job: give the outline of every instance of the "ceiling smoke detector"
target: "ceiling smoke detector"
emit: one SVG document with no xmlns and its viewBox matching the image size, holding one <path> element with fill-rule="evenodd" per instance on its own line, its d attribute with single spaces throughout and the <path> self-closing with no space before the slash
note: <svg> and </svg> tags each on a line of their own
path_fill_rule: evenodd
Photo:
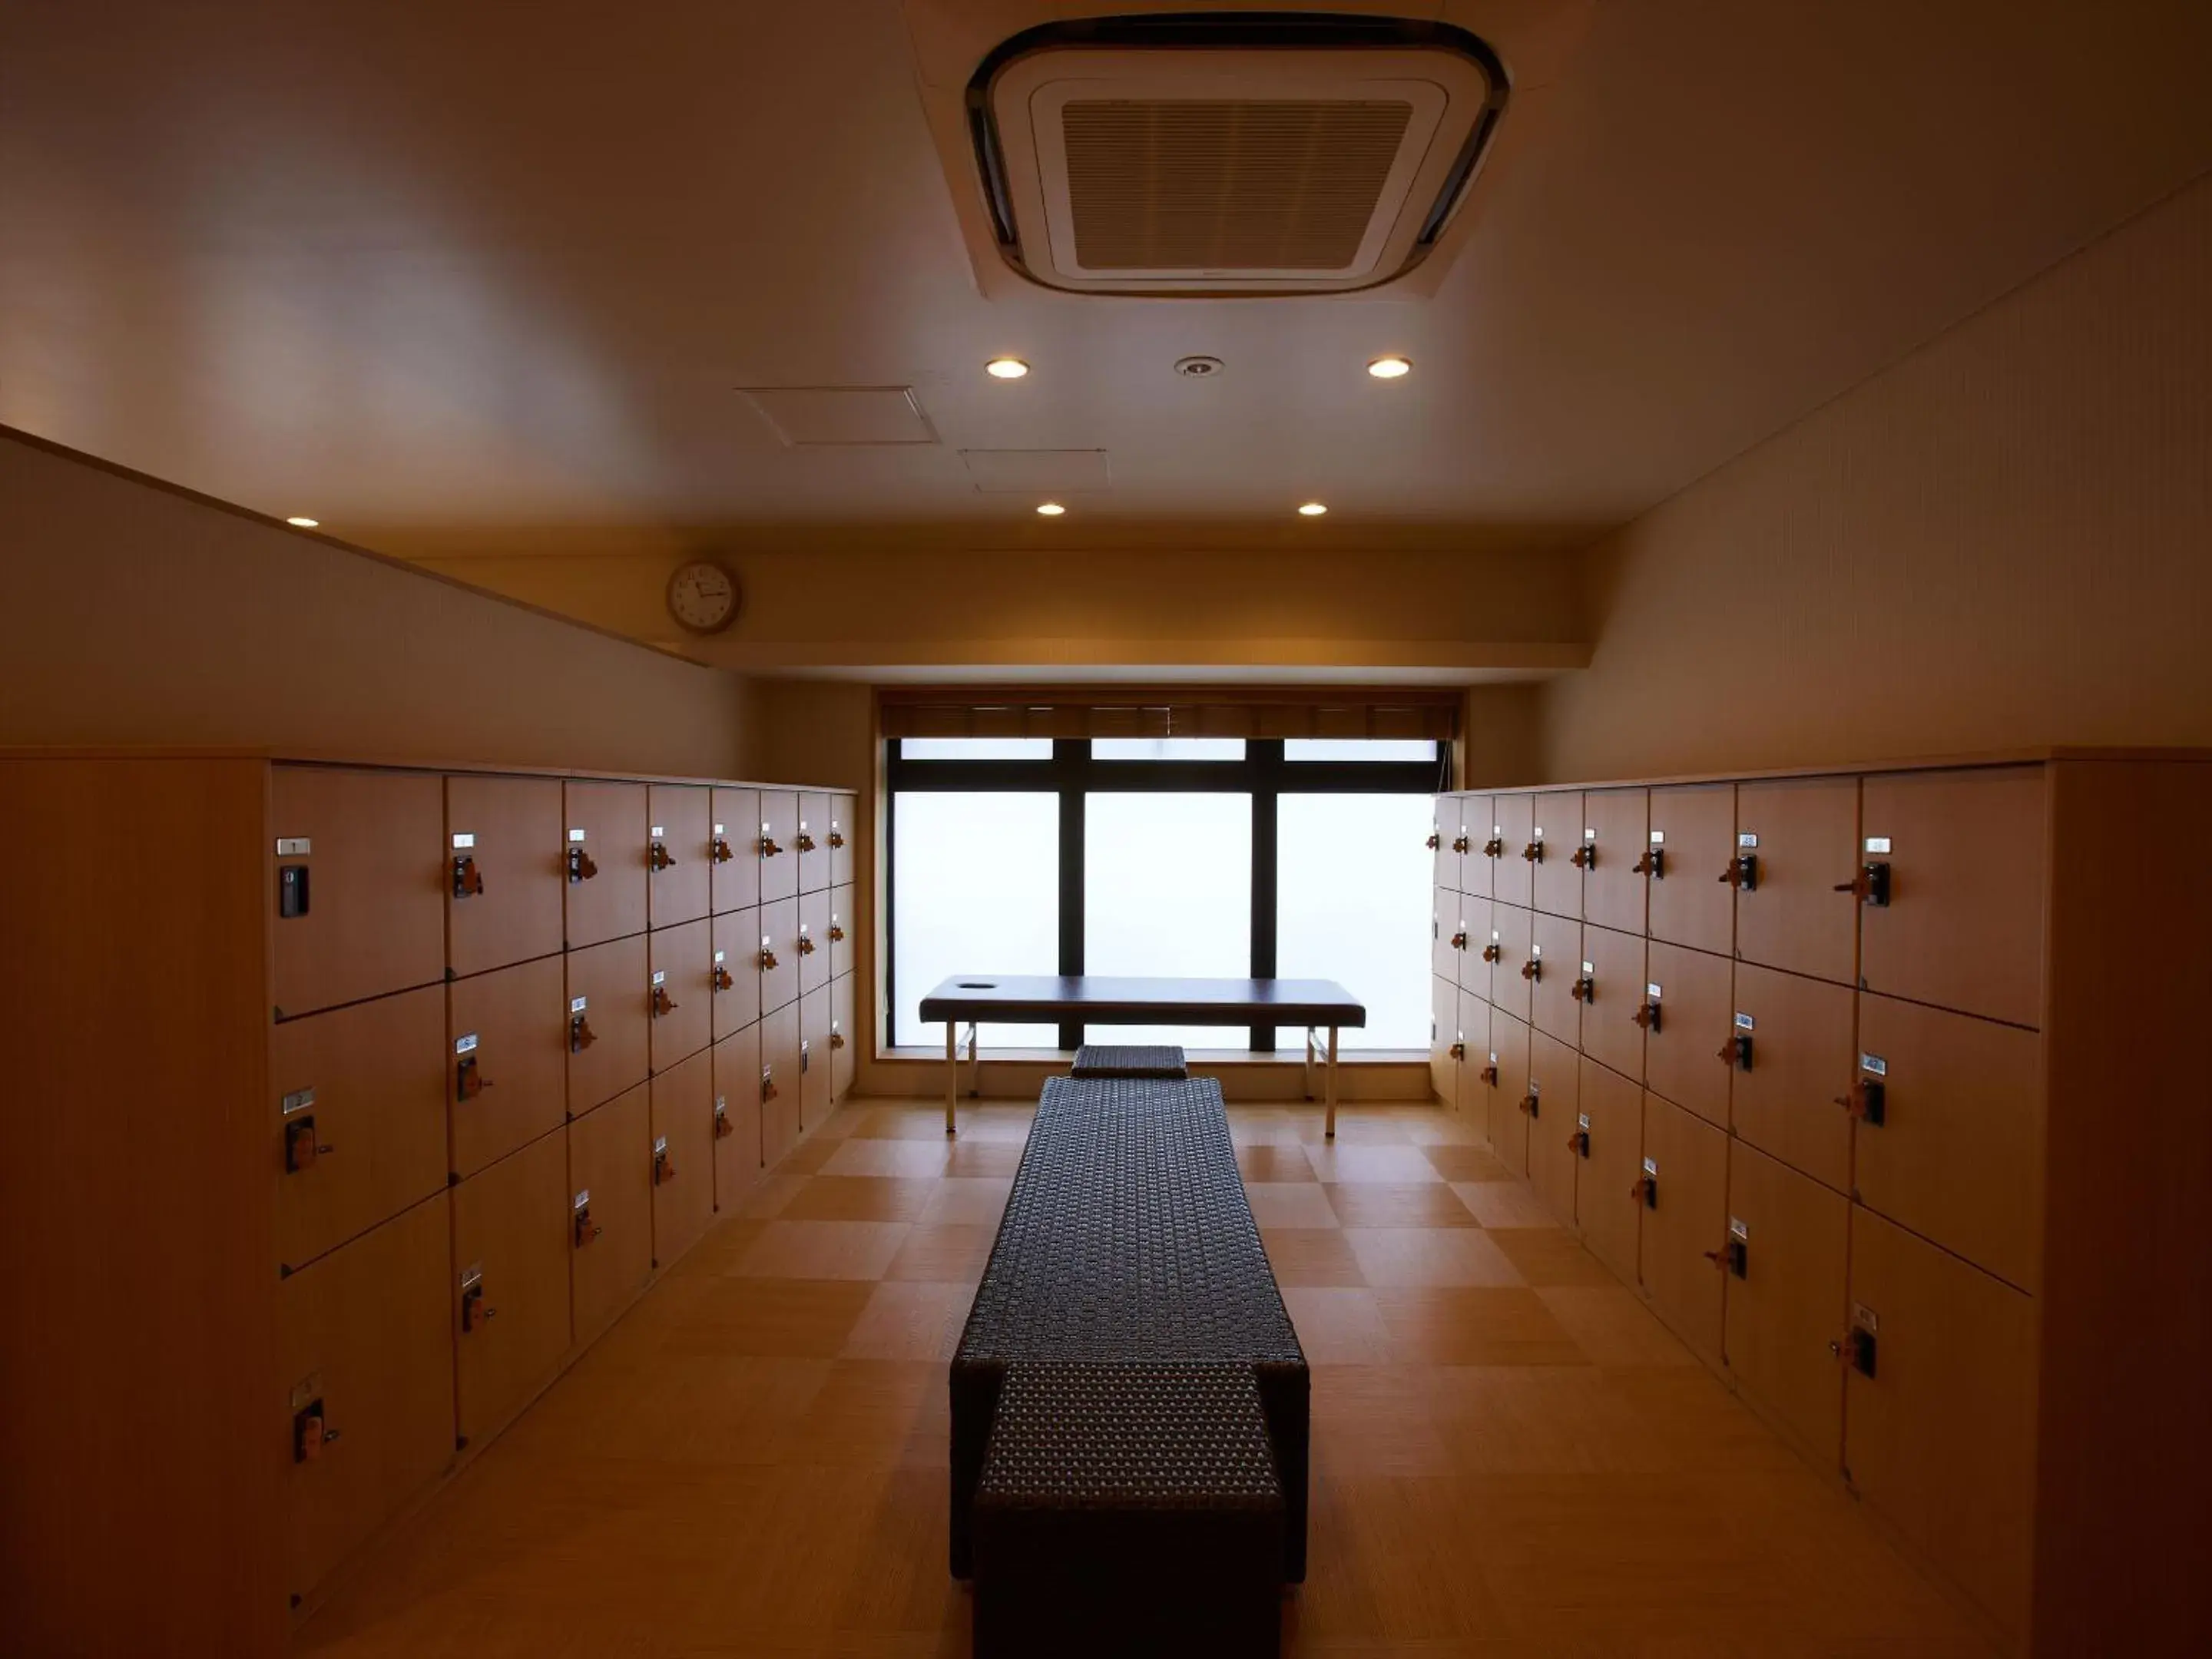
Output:
<svg viewBox="0 0 2212 1659">
<path fill-rule="evenodd" d="M 1436 244 L 1475 177 L 1507 103 L 1508 80 L 1497 56 L 1478 36 L 1439 22 L 1316 14 L 1205 14 L 1112 18 L 1048 24 L 1015 36 L 987 56 L 965 92 L 969 135 L 1000 256 L 1036 283 L 1077 292 L 1157 295 L 1322 294 L 1373 287 L 1409 271 Z"/>
<path fill-rule="evenodd" d="M 1218 375 L 1225 368 L 1221 359 L 1209 356 L 1193 356 L 1178 359 L 1174 367 L 1177 375 L 1191 378 L 1206 378 Z"/>
</svg>

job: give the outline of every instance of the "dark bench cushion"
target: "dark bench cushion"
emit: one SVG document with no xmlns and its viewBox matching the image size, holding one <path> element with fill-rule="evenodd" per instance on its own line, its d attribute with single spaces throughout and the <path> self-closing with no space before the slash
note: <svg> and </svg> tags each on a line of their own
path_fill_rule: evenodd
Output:
<svg viewBox="0 0 2212 1659">
<path fill-rule="evenodd" d="M 1078 1079 L 1185 1079 L 1188 1076 L 1185 1051 L 1178 1046 L 1151 1046 L 1085 1044 L 1079 1049 L 1070 1076 Z"/>
</svg>

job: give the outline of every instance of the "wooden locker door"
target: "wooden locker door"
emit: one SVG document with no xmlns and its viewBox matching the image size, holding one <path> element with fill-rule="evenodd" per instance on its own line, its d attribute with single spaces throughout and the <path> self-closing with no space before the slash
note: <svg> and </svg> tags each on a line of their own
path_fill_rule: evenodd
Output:
<svg viewBox="0 0 2212 1659">
<path fill-rule="evenodd" d="M 272 1026 L 269 1076 L 272 1168 L 277 1173 L 276 1236 L 280 1262 L 298 1267 L 445 1187 L 447 1176 L 447 1078 L 443 990 L 428 987 Z"/>
<path fill-rule="evenodd" d="M 1464 1048 L 1464 1036 L 1458 1021 L 1460 991 L 1451 981 L 1431 975 L 1431 1032 L 1430 1044 L 1430 1065 L 1432 1091 L 1437 1099 L 1447 1109 L 1457 1109 L 1458 1051 Z"/>
<path fill-rule="evenodd" d="M 1726 783 L 1654 787 L 1650 793 L 1647 853 L 1650 864 L 1646 900 L 1650 938 L 1726 956 L 1734 951 L 1735 902 L 1732 873 L 1735 847 L 1735 786 Z"/>
<path fill-rule="evenodd" d="M 848 887 L 855 884 L 855 838 L 857 831 L 857 796 L 839 793 L 829 796 L 830 820 L 826 842 L 830 853 L 830 880 L 833 886 Z"/>
<path fill-rule="evenodd" d="M 710 894 L 713 911 L 717 915 L 756 907 L 759 902 L 760 860 L 757 848 L 758 826 L 762 820 L 758 791 L 717 787 L 711 791 L 709 830 Z"/>
<path fill-rule="evenodd" d="M 850 1096 L 856 1072 L 857 1054 L 857 986 L 855 977 L 848 974 L 833 980 L 830 988 L 832 1024 L 830 1042 L 833 1106 L 842 1103 Z"/>
<path fill-rule="evenodd" d="M 761 1103 L 763 1164 L 771 1166 L 794 1145 L 799 1137 L 803 1087 L 799 1070 L 799 1022 L 797 1004 L 790 1004 L 765 1014 L 759 1026 L 763 1066 L 757 1091 Z"/>
<path fill-rule="evenodd" d="M 832 888 L 826 938 L 830 977 L 834 980 L 853 973 L 855 963 L 855 932 L 857 925 L 854 888 L 848 885 Z"/>
<path fill-rule="evenodd" d="M 1447 826 L 1452 840 L 1463 842 L 1457 870 L 1460 890 L 1470 896 L 1487 898 L 1493 895 L 1496 860 L 1485 851 L 1491 837 L 1494 815 L 1492 798 L 1486 794 L 1463 794 L 1457 797 L 1456 827 Z"/>
<path fill-rule="evenodd" d="M 1863 1115 L 1856 1131 L 1856 1197 L 1863 1204 L 2026 1291 L 2038 1289 L 2044 1188 L 2045 1102 L 2041 1036 L 2035 1032 L 1862 992 L 1859 997 L 1860 1088 L 1877 1085 L 1881 1121 Z M 2138 1133 L 2136 1119 L 2116 1101 L 2112 1133 Z"/>
<path fill-rule="evenodd" d="M 442 980 L 445 969 L 445 902 L 448 869 L 444 857 L 442 780 L 435 775 L 280 765 L 271 770 L 273 1001 L 280 1017 L 288 1018 Z"/>
<path fill-rule="evenodd" d="M 648 915 L 650 927 L 658 929 L 695 921 L 710 915 L 712 878 L 711 792 L 703 786 L 653 784 L 648 788 Z"/>
<path fill-rule="evenodd" d="M 1492 856 L 1492 897 L 1498 902 L 1526 909 L 1533 908 L 1534 862 L 1533 851 L 1534 801 L 1530 794 L 1498 794 L 1492 798 L 1492 820 L 1486 847 L 1495 844 L 1497 850 Z"/>
<path fill-rule="evenodd" d="M 1484 952 L 1491 939 L 1492 902 L 1486 897 L 1462 895 L 1459 900 L 1460 914 L 1466 937 L 1465 945 L 1455 951 L 1457 983 L 1462 990 L 1470 990 L 1487 1002 L 1492 994 L 1492 963 Z"/>
<path fill-rule="evenodd" d="M 1852 1212 L 1848 1317 L 1852 1363 L 1845 1373 L 1845 1474 L 1863 1498 L 2017 1644 L 2025 1629 L 2033 1492 L 2033 1445 L 2037 1353 L 2033 1304 L 2028 1297 L 1863 1209 Z"/>
<path fill-rule="evenodd" d="M 793 944 L 799 962 L 799 988 L 802 995 L 826 987 L 831 976 L 831 955 L 828 938 L 832 896 L 827 888 L 802 893 L 798 902 L 799 927 Z"/>
<path fill-rule="evenodd" d="M 1841 1468 L 1844 1382 L 1834 1346 L 1844 1322 L 1850 1224 L 1848 1200 L 1738 1140 L 1729 1150 L 1728 1243 L 1725 1324 L 1727 1369 L 1745 1394 L 1761 1407 L 1804 1455 L 1823 1469 Z"/>
<path fill-rule="evenodd" d="M 556 1129 L 464 1181 L 452 1191 L 453 1240 L 452 1295 L 459 1434 L 471 1443 L 497 1431 L 555 1376 L 571 1343 L 569 1196 L 567 1135 Z"/>
<path fill-rule="evenodd" d="M 799 815 L 798 797 L 793 791 L 763 790 L 760 792 L 760 828 L 754 844 L 760 857 L 759 887 L 762 902 L 794 898 L 798 890 L 798 858 L 796 848 Z"/>
<path fill-rule="evenodd" d="M 707 1048 L 711 1043 L 714 1020 L 713 921 L 705 917 L 648 935 L 648 998 L 650 1062 L 654 1073 L 665 1072 Z"/>
<path fill-rule="evenodd" d="M 797 950 L 799 906 L 796 897 L 763 903 L 759 908 L 760 938 L 756 957 L 759 970 L 761 1006 L 766 1013 L 794 1003 L 799 993 L 799 955 Z"/>
<path fill-rule="evenodd" d="M 452 1171 L 465 1178 L 559 1127 L 565 1120 L 569 1026 L 566 1012 L 566 962 L 557 954 L 453 982 L 447 991 L 447 1059 L 446 1063 Z"/>
<path fill-rule="evenodd" d="M 647 939 L 637 934 L 567 955 L 567 1110 L 577 1118 L 648 1079 L 650 1068 Z"/>
<path fill-rule="evenodd" d="M 1529 911 L 1496 900 L 1492 903 L 1490 942 L 1486 950 L 1490 968 L 1490 1000 L 1493 1006 L 1525 1024 L 1531 1018 L 1534 978 L 1529 965 L 1532 960 L 1533 917 Z"/>
<path fill-rule="evenodd" d="M 1740 1059 L 1730 1078 L 1730 1124 L 1739 1137 L 1838 1192 L 1849 1190 L 1852 1133 L 1849 1103 L 1856 1073 L 1854 1036 L 1856 996 L 1850 988 L 1741 963 L 1734 969 L 1734 1017 L 1739 1048 L 1748 1040 L 1748 1066 Z"/>
<path fill-rule="evenodd" d="M 653 1267 L 663 1269 L 682 1256 L 711 1224 L 715 1207 L 715 1140 L 714 1063 L 712 1053 L 704 1049 L 669 1071 L 656 1076 L 650 1084 Z"/>
<path fill-rule="evenodd" d="M 761 978 L 759 962 L 762 932 L 757 907 L 720 915 L 713 919 L 709 969 L 713 985 L 713 1035 L 717 1042 L 757 1021 L 760 1011 Z"/>
<path fill-rule="evenodd" d="M 802 894 L 824 891 L 832 884 L 830 850 L 826 842 L 830 811 L 829 795 L 807 791 L 798 797 L 799 813 L 793 845 L 796 855 L 798 890 Z"/>
<path fill-rule="evenodd" d="M 1531 1032 L 1528 1089 L 1527 1158 L 1528 1177 L 1537 1194 L 1561 1225 L 1571 1230 L 1576 1224 L 1578 1147 L 1573 1141 L 1578 1132 L 1580 1058 L 1571 1046 L 1539 1030 Z"/>
<path fill-rule="evenodd" d="M 1646 1086 L 1675 1104 L 1686 1107 L 1715 1124 L 1727 1125 L 1733 1064 L 1732 964 L 1730 959 L 1652 940 L 1646 951 L 1646 1004 L 1656 1008 L 1656 1018 L 1645 1031 L 1644 1068 Z"/>
<path fill-rule="evenodd" d="M 1528 1123 L 1526 1109 L 1531 1035 L 1526 1024 L 1502 1009 L 1493 1008 L 1492 1016 L 1490 1062 L 1497 1075 L 1491 1083 L 1488 1111 L 1489 1136 L 1494 1153 L 1514 1172 L 1525 1175 L 1528 1170 Z"/>
<path fill-rule="evenodd" d="M 1541 793 L 1534 797 L 1530 839 L 1540 853 L 1531 870 L 1534 910 L 1581 921 L 1583 904 L 1583 864 L 1577 860 L 1584 843 L 1583 796 L 1580 791 Z"/>
<path fill-rule="evenodd" d="M 1489 1088 L 1484 1074 L 1489 1061 L 1492 1010 L 1488 1003 L 1474 994 L 1462 989 L 1456 994 L 1456 1025 L 1462 1049 L 1455 1067 L 1455 1105 L 1459 1115 L 1483 1134 L 1487 1135 Z"/>
<path fill-rule="evenodd" d="M 1582 923 L 1565 917 L 1539 913 L 1532 916 L 1529 960 L 1536 975 L 1528 981 L 1532 1025 L 1572 1047 L 1579 1042 L 1581 1006 L 1577 992 L 1582 964 Z"/>
<path fill-rule="evenodd" d="M 571 780 L 564 784 L 565 836 L 565 940 L 571 951 L 644 932 L 648 924 L 648 792 L 643 784 Z"/>
<path fill-rule="evenodd" d="M 1432 890 L 1431 955 L 1431 976 L 1456 981 L 1458 959 L 1465 935 L 1460 915 L 1462 896 L 1440 888 Z"/>
<path fill-rule="evenodd" d="M 1586 862 L 1583 875 L 1583 916 L 1587 921 L 1614 930 L 1642 935 L 1647 923 L 1649 792 L 1643 788 L 1589 791 L 1583 797 Z"/>
<path fill-rule="evenodd" d="M 2025 1025 L 2042 1024 L 2048 800 L 2044 768 L 2021 767 L 1868 776 L 1863 784 L 1862 873 L 1873 872 L 1859 898 L 1863 983 L 1871 990 Z M 1887 903 L 1877 904 L 1879 878 L 1887 879 Z"/>
<path fill-rule="evenodd" d="M 451 1243 L 448 1195 L 444 1190 L 280 1282 L 277 1291 L 283 1411 L 282 1434 L 288 1449 L 287 1570 L 290 1593 L 305 1599 L 341 1563 L 441 1475 L 454 1455 L 453 1349 L 447 1292 Z"/>
<path fill-rule="evenodd" d="M 635 1299 L 649 1281 L 653 1269 L 653 1214 L 649 1087 L 642 1083 L 568 1124 L 569 1217 L 573 1338 L 577 1350 L 588 1346 Z"/>
<path fill-rule="evenodd" d="M 1736 951 L 1743 960 L 1845 984 L 1856 982 L 1856 903 L 1848 889 L 1857 867 L 1858 780 L 1847 777 L 1750 781 L 1737 787 Z"/>
<path fill-rule="evenodd" d="M 1656 1191 L 1640 1198 L 1639 1277 L 1654 1305 L 1693 1349 L 1716 1362 L 1722 1357 L 1723 1333 L 1723 1249 L 1726 1236 L 1728 1137 L 1723 1129 L 1647 1091 L 1644 1098 L 1644 1145 L 1638 1181 L 1655 1183 Z"/>
<path fill-rule="evenodd" d="M 719 1210 L 730 1211 L 760 1180 L 762 1170 L 760 1032 L 757 1025 L 750 1025 L 719 1042 L 711 1051 L 714 1103 L 714 1202 Z"/>
<path fill-rule="evenodd" d="M 563 946 L 562 786 L 559 779 L 453 775 L 444 781 L 449 870 L 447 918 L 448 967 L 456 976 L 465 976 L 560 952 Z"/>
<path fill-rule="evenodd" d="M 1583 935 L 1583 958 L 1588 968 L 1589 988 L 1582 1011 L 1580 1044 L 1582 1050 L 1614 1072 L 1640 1083 L 1644 1074 L 1644 1030 L 1638 1018 L 1646 1001 L 1646 943 L 1642 936 L 1585 925 Z"/>
<path fill-rule="evenodd" d="M 1577 1115 L 1572 1128 L 1588 1138 L 1577 1149 L 1575 1222 L 1591 1251 L 1626 1282 L 1638 1280 L 1640 1206 L 1633 1193 L 1643 1154 L 1643 1091 L 1632 1082 L 1585 1057 L 1580 1062 Z"/>
<path fill-rule="evenodd" d="M 805 994 L 799 1002 L 800 1046 L 799 1064 L 801 1129 L 810 1133 L 828 1119 L 835 1106 L 828 1046 L 830 1025 L 830 989 L 824 985 Z"/>
<path fill-rule="evenodd" d="M 1433 799 L 1430 844 L 1432 855 L 1432 888 L 1439 893 L 1460 891 L 1460 854 L 1455 848 L 1460 806 L 1458 797 L 1441 794 Z"/>
</svg>

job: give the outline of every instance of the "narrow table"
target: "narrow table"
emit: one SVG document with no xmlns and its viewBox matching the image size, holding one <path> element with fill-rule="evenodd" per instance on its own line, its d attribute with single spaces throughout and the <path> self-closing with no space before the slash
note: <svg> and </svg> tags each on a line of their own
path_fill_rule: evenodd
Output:
<svg viewBox="0 0 2212 1659">
<path fill-rule="evenodd" d="M 1327 980 L 1142 977 L 1091 975 L 999 975 L 972 974 L 947 978 L 921 1000 L 918 1014 L 922 1022 L 943 1021 L 945 1030 L 947 1134 L 957 1133 L 961 1023 L 966 1023 L 969 1060 L 980 1063 L 979 1026 L 984 1022 L 1011 1024 L 1168 1024 L 1232 1027 L 1270 1024 L 1298 1026 L 1305 1034 L 1306 1093 L 1310 1098 L 1319 1030 L 1327 1030 L 1324 1066 L 1327 1134 L 1334 1138 L 1340 1030 L 1364 1028 L 1365 1007 L 1340 986 Z"/>
</svg>

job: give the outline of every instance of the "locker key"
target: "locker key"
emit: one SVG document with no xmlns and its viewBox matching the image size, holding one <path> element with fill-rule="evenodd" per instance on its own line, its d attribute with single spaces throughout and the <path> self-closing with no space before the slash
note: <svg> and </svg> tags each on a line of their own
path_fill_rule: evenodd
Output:
<svg viewBox="0 0 2212 1659">
<path fill-rule="evenodd" d="M 1483 850 L 1485 856 L 1493 859 L 1501 858 L 1504 854 L 1504 843 L 1501 836 L 1494 836 L 1485 842 Z"/>
<path fill-rule="evenodd" d="M 461 1298 L 461 1328 L 464 1334 L 471 1334 L 496 1315 L 497 1310 L 484 1304 L 481 1270 L 472 1272 L 464 1279 Z"/>
<path fill-rule="evenodd" d="M 734 854 L 731 843 L 724 835 L 718 833 L 710 839 L 709 848 L 710 863 L 718 864 L 733 861 Z"/>
<path fill-rule="evenodd" d="M 653 1150 L 653 1185 L 658 1186 L 668 1183 L 677 1178 L 678 1171 L 665 1137 L 656 1141 Z"/>
<path fill-rule="evenodd" d="M 604 1234 L 604 1227 L 592 1221 L 589 1205 L 589 1194 L 587 1191 L 580 1195 L 572 1206 L 574 1248 L 586 1248 Z"/>
<path fill-rule="evenodd" d="M 1426 839 L 1425 846 L 1428 850 L 1433 851 L 1440 849 L 1442 843 L 1442 839 L 1439 832 L 1432 831 Z"/>
<path fill-rule="evenodd" d="M 1463 951 L 1468 948 L 1468 936 L 1466 929 L 1462 928 L 1452 934 L 1449 943 L 1452 948 Z"/>
<path fill-rule="evenodd" d="M 1595 991 L 1594 976 L 1590 974 L 1585 973 L 1577 976 L 1571 988 L 1571 996 L 1575 1000 L 1587 1004 L 1594 1002 Z"/>
<path fill-rule="evenodd" d="M 1841 1362 L 1869 1379 L 1876 1377 L 1877 1338 L 1875 1331 L 1856 1325 L 1840 1342 L 1831 1341 L 1830 1350 Z"/>
<path fill-rule="evenodd" d="M 1723 884 L 1730 884 L 1745 892 L 1755 891 L 1759 884 L 1758 854 L 1754 852 L 1745 852 L 1731 860 L 1728 867 L 1718 879 Z"/>
<path fill-rule="evenodd" d="M 796 944 L 797 953 L 803 957 L 815 953 L 816 946 L 811 935 L 803 925 Z"/>
<path fill-rule="evenodd" d="M 568 878 L 572 885 L 595 878 L 598 872 L 598 866 L 581 845 L 572 845 L 568 850 Z"/>
<path fill-rule="evenodd" d="M 1594 843 L 1586 842 L 1577 848 L 1570 859 L 1571 865 L 1586 871 L 1594 868 L 1596 861 L 1596 850 Z"/>
<path fill-rule="evenodd" d="M 653 1018 L 659 1018 L 675 1011 L 679 1006 L 672 998 L 664 984 L 656 983 L 651 988 L 651 1012 Z"/>
<path fill-rule="evenodd" d="M 1654 1036 L 1661 1033 L 1662 1023 L 1662 1004 L 1656 998 L 1647 998 L 1632 1016 L 1632 1022 Z"/>
<path fill-rule="evenodd" d="M 1717 1057 L 1734 1066 L 1746 1072 L 1753 1071 L 1753 1038 L 1747 1033 L 1734 1033 L 1717 1052 Z"/>
<path fill-rule="evenodd" d="M 295 1465 L 317 1461 L 326 1448 L 337 1443 L 341 1437 L 340 1431 L 327 1425 L 323 1400 L 318 1398 L 295 1413 L 293 1419 L 294 1459 Z"/>
<path fill-rule="evenodd" d="M 1658 1206 L 1658 1180 L 1655 1162 L 1647 1158 L 1644 1162 L 1643 1173 L 1631 1188 L 1632 1199 L 1642 1204 L 1647 1208 L 1656 1210 Z"/>
<path fill-rule="evenodd" d="M 655 840 L 651 843 L 648 856 L 649 867 L 655 872 L 672 867 L 678 862 L 668 850 L 665 842 Z"/>
<path fill-rule="evenodd" d="M 471 1054 L 458 1060 L 456 1066 L 456 1099 L 462 1102 L 475 1098 L 485 1089 L 494 1086 L 493 1081 L 482 1076 L 476 1055 Z"/>
<path fill-rule="evenodd" d="M 589 1025 L 587 1017 L 581 1012 L 572 1016 L 569 1036 L 569 1048 L 572 1054 L 581 1052 L 596 1042 L 598 1039 Z"/>
<path fill-rule="evenodd" d="M 1540 839 L 1531 841 L 1525 846 L 1522 854 L 1523 860 L 1533 864 L 1541 865 L 1544 856 L 1544 842 Z"/>
<path fill-rule="evenodd" d="M 1491 1061 L 1482 1068 L 1480 1073 L 1480 1081 L 1488 1085 L 1495 1086 L 1499 1079 L 1499 1068 L 1493 1055 Z"/>
<path fill-rule="evenodd" d="M 771 948 L 763 945 L 758 954 L 759 966 L 763 971 L 774 971 L 779 965 L 779 960 Z"/>
<path fill-rule="evenodd" d="M 457 900 L 482 894 L 484 889 L 482 873 L 471 854 L 463 854 L 453 856 L 452 877 L 453 896 Z"/>
<path fill-rule="evenodd" d="M 834 1050 L 842 1050 L 846 1045 L 846 1040 L 842 1031 L 833 1029 L 830 1037 L 830 1046 Z"/>
<path fill-rule="evenodd" d="M 1852 894 L 1863 903 L 1871 908 L 1887 908 L 1891 902 L 1891 866 L 1887 860 L 1871 860 L 1862 866 L 1860 872 L 1850 881 L 1835 885 L 1834 892 Z"/>
<path fill-rule="evenodd" d="M 770 1102 L 779 1097 L 779 1092 L 774 1081 L 772 1066 L 764 1066 L 762 1073 L 761 1087 L 761 1097 L 763 1103 Z"/>
<path fill-rule="evenodd" d="M 734 979 L 724 963 L 718 960 L 714 966 L 712 981 L 714 990 L 717 992 L 727 991 L 734 988 Z"/>
<path fill-rule="evenodd" d="M 1484 962 L 1495 963 L 1502 959 L 1502 948 L 1499 943 L 1494 940 L 1487 945 L 1480 953 Z"/>
<path fill-rule="evenodd" d="M 1448 1050 L 1449 1058 L 1455 1060 L 1463 1060 L 1466 1056 L 1466 1045 L 1462 1040 L 1453 1043 Z"/>
<path fill-rule="evenodd" d="M 780 855 L 784 849 L 764 831 L 757 842 L 758 854 L 763 859 Z"/>
<path fill-rule="evenodd" d="M 1451 844 L 1451 850 L 1456 854 L 1464 854 L 1469 852 L 1471 846 L 1470 837 L 1463 831 L 1455 838 Z"/>
<path fill-rule="evenodd" d="M 1590 1157 L 1590 1132 L 1585 1127 L 1579 1127 L 1569 1135 L 1566 1143 L 1570 1150 L 1585 1159 Z"/>
<path fill-rule="evenodd" d="M 1520 1110 L 1533 1120 L 1540 1118 L 1540 1092 L 1532 1086 L 1528 1092 L 1524 1095 L 1518 1103 Z"/>
<path fill-rule="evenodd" d="M 831 849 L 842 849 L 845 843 L 845 839 L 841 831 L 833 827 L 827 837 L 827 843 Z"/>
<path fill-rule="evenodd" d="M 718 1139 L 729 1138 L 734 1134 L 734 1127 L 728 1119 L 724 1097 L 716 1096 L 714 1110 L 714 1138 Z"/>
<path fill-rule="evenodd" d="M 797 850 L 802 854 L 817 851 L 817 845 L 811 836 L 802 828 L 794 842 Z"/>
<path fill-rule="evenodd" d="M 828 930 L 828 937 L 832 943 L 844 942 L 846 937 L 845 931 L 841 925 L 833 921 Z"/>
<path fill-rule="evenodd" d="M 291 1118 L 285 1125 L 285 1156 L 287 1173 L 299 1173 L 312 1169 L 319 1158 L 333 1154 L 334 1146 L 317 1142 L 314 1118 L 311 1114 Z"/>
<path fill-rule="evenodd" d="M 1848 1115 L 1871 1127 L 1882 1127 L 1886 1120 L 1886 1083 L 1882 1079 L 1863 1075 L 1854 1083 L 1850 1095 L 1835 1097 L 1835 1103 L 1844 1108 Z"/>
<path fill-rule="evenodd" d="M 1519 973 L 1522 979 L 1540 983 L 1541 975 L 1541 958 L 1532 956 L 1523 965 Z"/>
<path fill-rule="evenodd" d="M 1649 848 L 1632 866 L 1632 873 L 1647 874 L 1652 879 L 1664 879 L 1664 848 L 1654 846 Z"/>
</svg>

